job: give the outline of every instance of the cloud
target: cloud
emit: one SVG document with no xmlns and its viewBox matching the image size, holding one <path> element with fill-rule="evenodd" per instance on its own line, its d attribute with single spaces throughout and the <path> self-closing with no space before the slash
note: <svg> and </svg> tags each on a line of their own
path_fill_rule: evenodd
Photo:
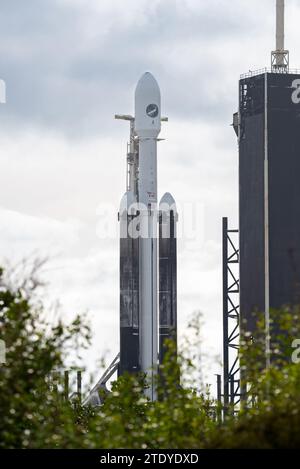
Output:
<svg viewBox="0 0 300 469">
<path fill-rule="evenodd" d="M 73 141 L 56 132 L 43 130 L 39 127 L 28 132 L 15 129 L 13 138 L 2 131 L 0 137 L 2 150 L 0 160 L 0 196 L 3 208 L 0 212 L 0 238 L 1 242 L 0 259 L 8 258 L 17 260 L 35 253 L 40 256 L 49 256 L 49 263 L 43 274 L 49 285 L 48 291 L 49 301 L 59 299 L 65 318 L 76 312 L 80 312 L 92 322 L 94 337 L 93 346 L 87 358 L 90 369 L 94 369 L 96 357 L 100 357 L 105 350 L 110 350 L 109 359 L 118 351 L 119 270 L 119 243 L 117 237 L 106 240 L 97 238 L 97 225 L 102 223 L 99 208 L 102 204 L 111 206 L 111 222 L 118 230 L 117 215 L 119 201 L 125 189 L 125 154 L 128 129 L 126 123 L 119 123 L 121 135 L 116 139 L 100 137 Z M 199 139 L 199 123 L 173 119 L 168 124 L 164 124 L 162 134 L 167 140 L 159 143 L 158 154 L 159 176 L 159 194 L 171 190 L 180 208 L 179 223 L 183 223 L 185 216 L 183 212 L 185 203 L 204 207 L 197 229 L 198 240 L 180 240 L 178 247 L 178 315 L 181 336 L 191 312 L 201 309 L 208 331 L 213 330 L 220 336 L 221 323 L 218 319 L 220 310 L 220 261 L 221 217 L 226 211 L 235 214 L 236 206 L 234 170 L 236 163 L 236 143 L 233 131 L 227 124 L 212 127 L 207 123 L 202 125 Z M 206 334 L 203 347 L 213 347 L 214 354 L 219 353 L 220 341 L 215 341 L 215 335 Z"/>
<path fill-rule="evenodd" d="M 133 91 L 139 75 L 149 68 L 156 74 L 160 82 L 166 111 L 171 117 L 214 122 L 219 121 L 232 112 L 233 97 L 236 93 L 236 82 L 231 78 L 249 67 L 254 56 L 258 66 L 262 66 L 269 52 L 256 48 L 255 35 L 261 40 L 270 33 L 271 21 L 268 12 L 269 2 L 258 2 L 261 14 L 257 15 L 253 3 L 220 1 L 157 0 L 150 3 L 144 0 L 126 2 L 116 1 L 89 2 L 54 0 L 12 0 L 1 5 L 0 34 L 1 72 L 7 84 L 8 101 L 6 108 L 4 126 L 41 126 L 61 132 L 73 138 L 94 135 L 105 135 L 113 125 L 113 115 L 118 112 L 131 112 L 133 107 Z"/>
<path fill-rule="evenodd" d="M 110 349 L 113 354 L 118 346 L 118 253 L 116 247 L 107 243 L 105 249 L 97 249 L 93 246 L 88 246 L 88 242 L 91 237 L 87 226 L 78 220 L 61 221 L 45 217 L 38 217 L 0 208 L 0 253 L 1 265 L 7 266 L 16 265 L 23 258 L 29 262 L 37 258 L 48 260 L 39 273 L 42 280 L 46 282 L 46 289 L 43 295 L 44 302 L 50 311 L 50 305 L 59 300 L 60 310 L 65 319 L 70 319 L 79 313 L 86 317 L 91 323 L 95 341 L 93 349 L 100 358 L 105 349 Z M 83 251 L 82 245 L 87 246 Z M 96 364 L 91 363 L 91 368 Z"/>
</svg>

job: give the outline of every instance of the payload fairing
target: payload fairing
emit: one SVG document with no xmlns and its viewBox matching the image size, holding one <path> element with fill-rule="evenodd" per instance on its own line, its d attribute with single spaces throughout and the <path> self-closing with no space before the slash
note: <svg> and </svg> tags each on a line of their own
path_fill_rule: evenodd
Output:
<svg viewBox="0 0 300 469">
<path fill-rule="evenodd" d="M 161 126 L 161 109 L 161 100 L 159 87 L 151 73 L 147 72 L 142 76 L 137 85 L 135 93 L 135 116 L 116 116 L 130 121 L 130 140 L 127 158 L 127 190 L 121 201 L 119 216 L 120 224 L 120 353 L 119 374 L 141 371 L 147 375 L 148 386 L 147 395 L 152 400 L 156 399 L 155 377 L 164 355 L 164 340 L 169 337 L 176 341 L 177 330 L 176 241 L 176 231 L 177 213 L 175 201 L 168 192 L 162 197 L 158 210 L 157 203 L 157 144 Z"/>
</svg>

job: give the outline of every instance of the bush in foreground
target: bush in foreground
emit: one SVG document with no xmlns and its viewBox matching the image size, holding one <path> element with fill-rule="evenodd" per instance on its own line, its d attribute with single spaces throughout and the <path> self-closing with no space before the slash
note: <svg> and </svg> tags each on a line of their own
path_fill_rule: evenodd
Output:
<svg viewBox="0 0 300 469">
<path fill-rule="evenodd" d="M 253 402 L 250 407 L 245 404 L 237 417 L 228 417 L 223 421 L 218 417 L 221 409 L 209 396 L 199 392 L 186 379 L 184 387 L 179 385 L 178 375 L 184 368 L 185 376 L 192 376 L 195 371 L 192 361 L 183 354 L 176 361 L 172 341 L 168 346 L 167 356 L 158 378 L 158 402 L 148 403 L 143 391 L 147 385 L 143 375 L 124 376 L 112 384 L 112 391 L 106 398 L 103 405 L 97 408 L 84 408 L 78 400 L 68 401 L 58 392 L 49 379 L 53 372 L 63 369 L 66 357 L 82 348 L 89 347 L 90 330 L 79 317 L 67 325 L 60 320 L 55 324 L 49 324 L 41 301 L 36 299 L 34 282 L 23 282 L 17 286 L 10 286 L 1 269 L 0 274 L 0 337 L 6 344 L 6 364 L 0 367 L 0 448 L 184 448 L 300 448 L 300 366 L 283 359 L 282 347 L 289 347 L 298 332 L 297 327 L 292 328 L 297 311 L 282 311 L 279 316 L 287 326 L 287 331 L 293 331 L 293 339 L 285 333 L 284 340 L 276 342 L 276 346 L 272 353 L 276 356 L 267 372 L 263 363 L 264 355 L 261 350 L 264 345 L 263 335 L 255 344 L 245 341 L 244 360 L 247 364 L 248 380 L 252 387 Z"/>
</svg>

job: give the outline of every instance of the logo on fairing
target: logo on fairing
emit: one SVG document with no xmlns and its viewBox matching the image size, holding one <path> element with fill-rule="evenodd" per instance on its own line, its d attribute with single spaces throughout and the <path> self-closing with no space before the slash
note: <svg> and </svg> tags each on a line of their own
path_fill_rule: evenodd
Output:
<svg viewBox="0 0 300 469">
<path fill-rule="evenodd" d="M 159 110 L 157 105 L 155 104 L 149 104 L 146 109 L 146 113 L 149 117 L 154 118 L 158 116 L 158 114 Z"/>
</svg>

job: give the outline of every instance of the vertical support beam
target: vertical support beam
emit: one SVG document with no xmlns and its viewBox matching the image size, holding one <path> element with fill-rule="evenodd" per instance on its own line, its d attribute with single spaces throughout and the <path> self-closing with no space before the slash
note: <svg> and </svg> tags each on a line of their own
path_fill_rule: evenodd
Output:
<svg viewBox="0 0 300 469">
<path fill-rule="evenodd" d="M 284 16 L 285 4 L 284 0 L 276 0 L 276 50 L 279 51 L 284 51 Z M 277 58 L 277 65 L 282 65 L 284 64 L 282 56 L 278 55 Z"/>
<path fill-rule="evenodd" d="M 218 422 L 221 422 L 222 418 L 222 379 L 221 375 L 218 374 L 216 375 L 217 379 L 217 412 L 216 414 Z"/>
<path fill-rule="evenodd" d="M 238 234 L 238 230 L 228 230 L 228 220 L 225 216 L 222 221 L 222 256 L 223 278 L 223 394 L 224 416 L 227 414 L 230 404 L 234 408 L 240 401 L 240 386 L 239 373 L 240 373 L 238 352 L 239 348 L 239 324 L 240 320 L 238 299 L 239 291 L 239 278 L 232 265 L 239 265 L 239 250 L 236 246 L 236 241 L 233 237 Z"/>
<path fill-rule="evenodd" d="M 230 376 L 230 403 L 233 408 L 235 401 L 235 380 L 234 376 Z"/>
<path fill-rule="evenodd" d="M 268 75 L 266 72 L 265 77 L 264 98 L 265 102 L 264 115 L 264 186 L 264 239 L 265 261 L 265 326 L 266 342 L 265 347 L 266 351 L 266 367 L 270 368 L 270 292 L 269 269 L 269 162 L 268 139 Z"/>
<path fill-rule="evenodd" d="M 218 374 L 216 375 L 217 379 L 217 400 L 219 404 L 221 403 L 222 391 L 222 379 L 221 375 Z"/>
<path fill-rule="evenodd" d="M 58 371 L 53 371 L 51 375 L 52 387 L 54 393 L 58 396 L 59 394 L 59 390 L 60 372 Z"/>
<path fill-rule="evenodd" d="M 222 255 L 223 277 L 223 394 L 224 412 L 226 412 L 228 407 L 229 401 L 229 355 L 228 332 L 228 268 L 227 270 L 228 250 L 227 235 L 228 227 L 228 218 L 224 217 L 222 220 Z"/>
</svg>

